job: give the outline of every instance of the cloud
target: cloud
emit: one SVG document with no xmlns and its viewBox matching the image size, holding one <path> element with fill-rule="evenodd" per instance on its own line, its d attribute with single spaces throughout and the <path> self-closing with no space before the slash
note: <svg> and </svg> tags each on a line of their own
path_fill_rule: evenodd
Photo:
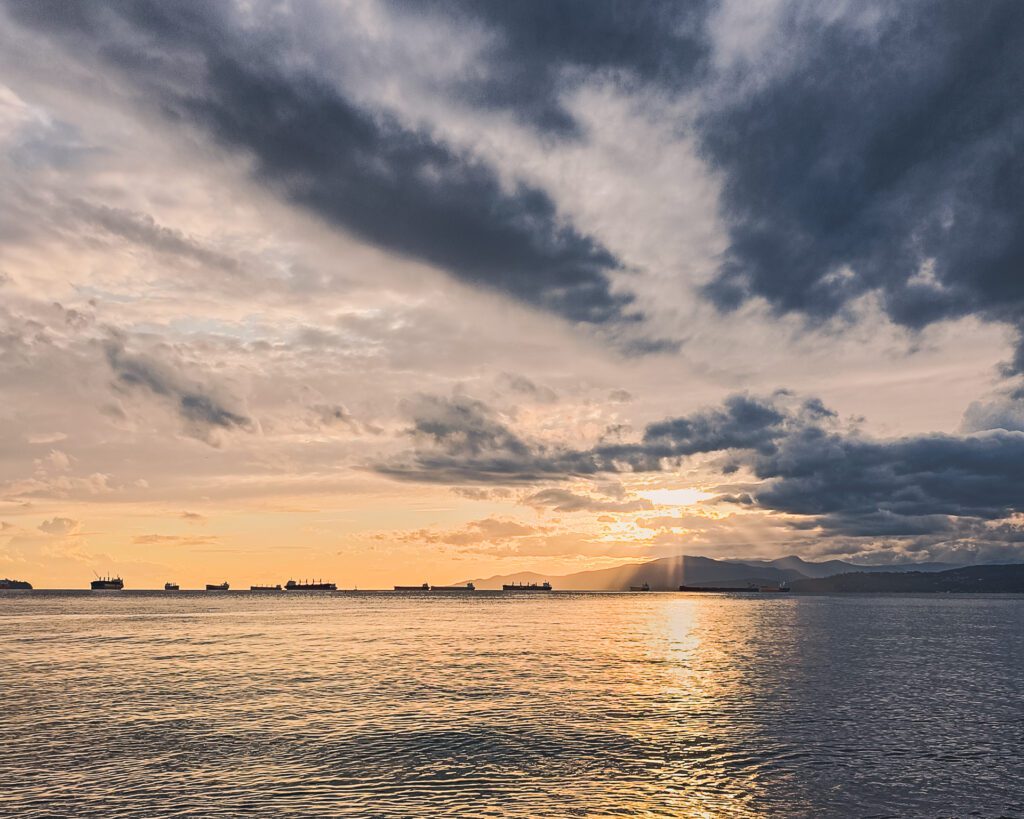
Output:
<svg viewBox="0 0 1024 819">
<path fill-rule="evenodd" d="M 482 401 L 462 396 L 450 398 L 422 396 L 408 407 L 414 419 L 409 433 L 419 445 L 411 456 L 375 467 L 380 473 L 396 478 L 429 482 L 478 482 L 513 483 L 630 471 L 645 472 L 661 470 L 664 459 L 676 459 L 695 454 L 749 447 L 769 450 L 794 422 L 808 416 L 816 417 L 825 411 L 817 401 L 806 402 L 799 413 L 791 417 L 767 400 L 738 394 L 727 398 L 722 408 L 712 408 L 647 426 L 641 442 L 600 444 L 589 450 L 576 450 L 521 438 Z"/>
<path fill-rule="evenodd" d="M 523 499 L 524 504 L 536 507 L 547 507 L 559 512 L 615 512 L 626 513 L 653 509 L 654 505 L 651 501 L 642 498 L 628 501 L 611 501 L 580 495 L 566 490 L 555 488 L 547 488 L 534 493 Z"/>
<path fill-rule="evenodd" d="M 367 110 L 357 105 L 323 75 L 316 74 L 275 32 L 274 20 L 255 12 L 243 21 L 233 18 L 227 4 L 95 3 L 84 5 L 42 1 L 34 4 L 8 4 L 9 14 L 23 25 L 55 37 L 86 59 L 99 59 L 120 70 L 125 79 L 139 84 L 172 121 L 193 125 L 225 147 L 250 158 L 254 176 L 281 196 L 369 243 L 443 269 L 464 282 L 497 290 L 576 322 L 599 324 L 637 321 L 641 317 L 628 309 L 632 297 L 612 290 L 610 275 L 621 268 L 620 261 L 596 240 L 577 231 L 560 216 L 547 192 L 522 182 L 504 183 L 487 163 L 440 140 L 429 131 L 407 127 L 384 110 Z M 203 252 L 188 240 L 121 211 L 99 212 L 110 229 L 194 255 Z"/>
<path fill-rule="evenodd" d="M 175 535 L 147 534 L 133 537 L 132 542 L 137 545 L 162 545 L 181 546 L 210 545 L 218 543 L 221 538 L 214 536 Z"/>
<path fill-rule="evenodd" d="M 625 5 L 617 0 L 572 0 L 558 3 L 542 2 L 481 3 L 470 0 L 425 3 L 394 0 L 395 7 L 416 13 L 429 13 L 457 30 L 482 27 L 489 36 L 479 58 L 476 71 L 460 77 L 452 91 L 462 101 L 484 109 L 503 110 L 547 134 L 565 138 L 581 137 L 583 129 L 564 104 L 566 93 L 596 72 L 617 76 L 625 83 L 633 78 L 681 91 L 699 76 L 710 50 L 703 28 L 711 2 L 642 2 Z"/>
<path fill-rule="evenodd" d="M 963 417 L 961 428 L 964 432 L 976 432 L 1000 429 L 1010 431 L 1024 432 L 1024 401 L 1007 396 L 990 401 L 976 401 L 971 403 L 966 410 Z"/>
<path fill-rule="evenodd" d="M 357 434 L 371 434 L 376 435 L 381 434 L 383 430 L 379 427 L 373 424 L 364 423 L 355 418 L 343 404 L 317 404 L 310 407 L 313 417 L 313 424 L 319 428 L 344 427 Z"/>
<path fill-rule="evenodd" d="M 504 372 L 498 376 L 497 381 L 499 387 L 538 403 L 546 404 L 555 403 L 558 399 L 558 394 L 549 387 L 537 384 L 523 375 Z"/>
<path fill-rule="evenodd" d="M 74 215 L 88 224 L 98 226 L 109 233 L 140 246 L 147 247 L 156 252 L 190 260 L 206 267 L 220 269 L 230 273 L 237 273 L 241 270 L 238 260 L 205 246 L 196 240 L 179 231 L 158 224 L 150 215 L 79 200 L 70 203 L 69 207 Z"/>
<path fill-rule="evenodd" d="M 705 156 L 723 177 L 722 212 L 730 237 L 723 265 L 704 291 L 722 310 L 731 310 L 752 299 L 763 299 L 778 313 L 796 313 L 818 322 L 842 315 L 857 298 L 875 292 L 890 319 L 912 331 L 947 318 L 974 315 L 1024 328 L 1024 199 L 1017 194 L 1024 180 L 1024 160 L 1019 136 L 1024 125 L 1024 100 L 1018 91 L 1024 79 L 1024 7 L 1011 1 L 975 6 L 953 3 L 854 4 L 855 14 L 826 21 L 800 4 L 785 5 L 777 31 L 765 42 L 766 63 L 747 66 L 758 81 L 718 87 L 697 129 Z M 1024 342 L 1008 369 L 1024 371 Z M 787 60 L 778 63 L 783 42 Z"/>
<path fill-rule="evenodd" d="M 244 415 L 229 408 L 202 386 L 187 379 L 167 363 L 149 356 L 128 354 L 121 336 L 108 337 L 103 346 L 107 362 L 114 373 L 118 387 L 127 390 L 143 390 L 163 400 L 171 406 L 185 424 L 185 428 L 191 435 L 212 444 L 216 442 L 213 431 L 251 427 L 251 421 Z"/>
<path fill-rule="evenodd" d="M 68 536 L 77 533 L 80 528 L 80 522 L 69 518 L 59 517 L 54 517 L 43 522 L 37 528 L 41 531 L 47 534 L 60 537 Z"/>
<path fill-rule="evenodd" d="M 700 454 L 729 454 L 725 473 L 744 469 L 758 480 L 737 493 L 719 495 L 715 500 L 794 516 L 795 526 L 814 526 L 832 535 L 879 538 L 962 533 L 969 523 L 971 535 L 998 538 L 1000 529 L 978 529 L 975 523 L 1006 520 L 1024 510 L 1024 433 L 1001 430 L 962 436 L 935 434 L 876 440 L 839 424 L 836 414 L 817 399 L 801 400 L 783 391 L 768 398 L 729 395 L 721 405 L 648 425 L 639 441 L 575 450 L 553 447 L 519 437 L 478 400 L 424 398 L 413 431 L 423 446 L 404 468 L 382 468 L 383 473 L 409 480 L 510 483 L 527 480 L 558 480 L 609 473 L 663 471 L 675 468 L 683 458 Z M 566 511 L 634 511 L 631 504 L 598 502 L 559 488 L 547 488 L 527 496 L 525 502 Z"/>
<path fill-rule="evenodd" d="M 592 474 L 600 469 L 587 453 L 544 445 L 521 438 L 489 407 L 481 401 L 464 396 L 445 397 L 422 395 L 407 404 L 407 410 L 412 417 L 412 426 L 406 431 L 416 442 L 416 451 L 400 458 L 376 464 L 373 468 L 380 473 L 400 480 L 457 484 L 462 483 L 483 483 L 512 484 L 534 481 L 549 476 L 564 476 L 570 474 Z"/>
</svg>

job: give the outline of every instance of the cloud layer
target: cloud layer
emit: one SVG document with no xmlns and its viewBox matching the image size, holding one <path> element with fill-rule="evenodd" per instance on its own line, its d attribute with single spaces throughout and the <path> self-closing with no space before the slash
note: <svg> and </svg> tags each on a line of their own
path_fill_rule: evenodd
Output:
<svg viewBox="0 0 1024 819">
<path fill-rule="evenodd" d="M 189 551 L 261 572 L 292 559 L 386 586 L 396 565 L 431 578 L 495 574 L 528 557 L 555 573 L 659 554 L 846 556 L 862 560 L 1023 555 L 1020 462 L 1024 424 L 1024 210 L 1022 206 L 1024 15 L 1019 2 L 811 4 L 793 1 L 337 2 L 97 0 L 0 0 L 0 425 L 0 560 L 30 575 L 62 562 L 69 584 L 87 567 L 186 577 Z"/>
</svg>

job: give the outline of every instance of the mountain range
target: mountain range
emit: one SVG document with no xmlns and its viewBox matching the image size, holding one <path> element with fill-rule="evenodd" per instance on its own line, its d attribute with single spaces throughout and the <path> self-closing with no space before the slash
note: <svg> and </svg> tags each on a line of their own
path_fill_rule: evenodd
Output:
<svg viewBox="0 0 1024 819">
<path fill-rule="evenodd" d="M 655 560 L 557 576 L 542 575 L 534 572 L 525 572 L 474 579 L 473 583 L 480 589 L 500 589 L 503 584 L 550 581 L 557 590 L 621 591 L 646 583 L 655 591 L 677 590 L 680 585 L 701 586 L 744 586 L 748 584 L 765 585 L 825 578 L 848 573 L 869 573 L 936 572 L 959 568 L 961 564 L 943 563 L 922 563 L 871 565 L 860 565 L 838 560 L 810 562 L 793 555 L 772 560 L 740 559 L 718 560 L 701 556 L 679 555 Z"/>
</svg>

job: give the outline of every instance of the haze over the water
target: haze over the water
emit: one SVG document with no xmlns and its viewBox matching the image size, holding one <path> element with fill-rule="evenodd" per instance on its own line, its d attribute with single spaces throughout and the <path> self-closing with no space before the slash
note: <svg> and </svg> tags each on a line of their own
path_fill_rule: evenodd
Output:
<svg viewBox="0 0 1024 819">
<path fill-rule="evenodd" d="M 44 587 L 83 587 L 96 572 L 121 574 L 130 586 L 279 583 L 290 577 L 325 577 L 351 588 L 445 582 L 521 572 L 560 575 L 673 555 L 885 562 L 1014 562 L 1024 557 L 1024 150 L 1024 3 L 807 3 L 778 0 L 654 4 L 328 2 L 12 2 L 0 2 L 0 573 Z"/>
</svg>

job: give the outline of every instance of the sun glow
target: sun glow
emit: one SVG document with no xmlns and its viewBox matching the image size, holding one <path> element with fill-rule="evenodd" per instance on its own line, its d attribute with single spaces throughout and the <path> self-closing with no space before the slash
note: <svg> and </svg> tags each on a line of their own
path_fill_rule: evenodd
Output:
<svg viewBox="0 0 1024 819">
<path fill-rule="evenodd" d="M 691 488 L 684 488 L 680 489 L 661 489 L 638 492 L 640 496 L 657 504 L 671 506 L 690 506 L 714 496 L 710 493 Z"/>
</svg>

